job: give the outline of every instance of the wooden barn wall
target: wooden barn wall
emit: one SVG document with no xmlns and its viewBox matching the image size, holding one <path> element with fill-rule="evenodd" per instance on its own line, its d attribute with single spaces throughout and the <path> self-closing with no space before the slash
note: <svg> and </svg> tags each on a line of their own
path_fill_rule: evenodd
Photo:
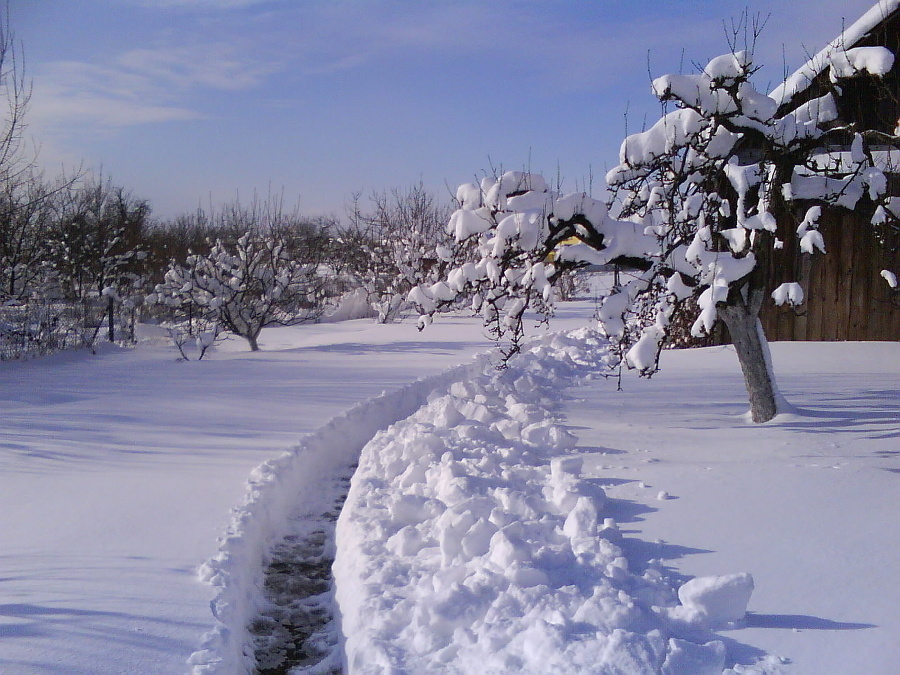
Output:
<svg viewBox="0 0 900 675">
<path fill-rule="evenodd" d="M 769 293 L 783 282 L 800 282 L 805 294 L 805 303 L 797 308 L 777 307 L 769 300 L 764 306 L 761 317 L 768 340 L 825 341 L 863 340 L 900 340 L 900 290 L 892 290 L 880 274 L 882 269 L 900 270 L 900 233 L 895 232 L 886 247 L 879 244 L 872 226 L 864 216 L 840 209 L 830 209 L 824 213 L 819 227 L 824 237 L 827 253 L 804 254 L 800 252 L 798 237 L 788 236 L 783 249 L 775 253 L 767 282 Z M 851 46 L 886 46 L 898 56 L 890 73 L 883 78 L 861 76 L 844 81 L 836 92 L 826 67 L 808 88 L 784 104 L 781 114 L 829 91 L 835 91 L 841 120 L 854 123 L 860 128 L 892 133 L 900 115 L 900 12 L 894 12 L 869 34 Z M 718 326 L 714 339 L 718 343 L 727 343 L 729 338 L 724 327 Z M 900 195 L 900 182 L 897 175 L 891 175 L 891 195 Z"/>
<path fill-rule="evenodd" d="M 878 242 L 873 227 L 857 214 L 841 210 L 831 210 L 823 214 L 819 227 L 824 239 L 827 253 L 806 254 L 799 252 L 798 237 L 789 237 L 781 251 L 776 252 L 768 282 L 769 292 L 783 282 L 798 281 L 804 289 L 805 303 L 797 308 L 775 306 L 771 301 L 766 303 L 761 317 L 768 340 L 826 341 L 900 340 L 900 291 L 892 289 L 880 275 L 882 269 L 897 269 L 896 261 L 892 265 L 887 250 Z"/>
</svg>

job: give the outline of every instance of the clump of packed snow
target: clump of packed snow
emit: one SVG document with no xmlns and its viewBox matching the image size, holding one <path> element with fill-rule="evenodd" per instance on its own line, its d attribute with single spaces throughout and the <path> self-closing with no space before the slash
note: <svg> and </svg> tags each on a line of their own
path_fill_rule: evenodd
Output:
<svg viewBox="0 0 900 675">
<path fill-rule="evenodd" d="M 894 61 L 894 55 L 888 48 L 877 46 L 875 47 L 861 47 L 835 52 L 829 56 L 830 78 L 834 83 L 843 78 L 853 77 L 864 72 L 877 77 L 883 77 L 892 69 Z"/>
<path fill-rule="evenodd" d="M 754 586 L 751 574 L 741 573 L 714 577 L 697 577 L 688 581 L 678 589 L 678 597 L 684 607 L 698 612 L 709 625 L 714 626 L 738 622 L 746 616 L 747 608 Z"/>
<path fill-rule="evenodd" d="M 802 287 L 799 283 L 793 282 L 781 284 L 773 291 L 771 295 L 776 305 L 781 306 L 786 303 L 792 306 L 796 306 L 803 303 L 804 295 Z"/>
<path fill-rule="evenodd" d="M 704 629 L 740 619 L 747 607 L 749 575 L 726 576 L 685 591 L 681 607 L 678 593 L 657 568 L 634 569 L 621 545 L 622 535 L 614 519 L 604 516 L 605 494 L 599 485 L 582 477 L 580 456 L 573 454 L 574 438 L 554 416 L 553 393 L 580 378 L 601 372 L 607 344 L 595 333 L 585 330 L 573 335 L 546 337 L 500 372 L 491 367 L 431 394 L 427 404 L 365 445 L 338 526 L 334 576 L 345 644 L 346 672 L 358 674 L 405 673 L 537 673 L 610 672 L 686 674 L 723 672 L 727 647 Z"/>
<path fill-rule="evenodd" d="M 878 0 L 860 19 L 846 29 L 833 41 L 810 59 L 806 63 L 772 91 L 769 96 L 780 104 L 789 101 L 800 92 L 806 89 L 818 75 L 828 67 L 832 76 L 839 74 L 832 67 L 836 61 L 839 65 L 842 61 L 873 60 L 871 74 L 884 75 L 890 68 L 894 59 L 887 63 L 888 55 L 882 54 L 859 52 L 855 49 L 850 49 L 867 35 L 889 15 L 900 7 L 900 0 Z M 852 76 L 868 69 L 868 63 L 857 63 L 855 68 L 843 76 Z M 841 55 L 854 52 L 849 58 Z"/>
</svg>

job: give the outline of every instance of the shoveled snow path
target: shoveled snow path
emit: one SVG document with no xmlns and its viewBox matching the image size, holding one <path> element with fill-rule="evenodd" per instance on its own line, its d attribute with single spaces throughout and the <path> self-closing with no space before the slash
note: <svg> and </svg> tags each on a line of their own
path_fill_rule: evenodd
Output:
<svg viewBox="0 0 900 675">
<path fill-rule="evenodd" d="M 257 467 L 251 474 L 244 505 L 235 510 L 229 531 L 222 540 L 218 554 L 204 565 L 200 577 L 219 590 L 212 604 L 216 625 L 204 638 L 202 647 L 189 658 L 197 675 L 251 672 L 256 668 L 250 626 L 270 606 L 263 594 L 265 572 L 273 548 L 295 533 L 292 523 L 316 522 L 332 508 L 340 493 L 336 488 L 357 459 L 361 450 L 377 432 L 410 415 L 425 403 L 429 394 L 440 385 L 464 379 L 473 366 L 464 364 L 361 403 L 333 419 L 290 451 Z M 483 368 L 491 359 L 485 355 L 476 360 Z"/>
<path fill-rule="evenodd" d="M 72 353 L 28 363 L 0 363 L 0 508 L 2 603 L 0 607 L 0 671 L 24 675 L 108 675 L 185 672 L 185 661 L 212 623 L 208 607 L 210 588 L 196 581 L 195 566 L 211 554 L 230 507 L 240 503 L 249 470 L 355 403 L 454 364 L 485 348 L 477 321 L 442 321 L 442 326 L 420 336 L 409 325 L 377 326 L 365 322 L 268 330 L 263 335 L 264 352 L 249 355 L 239 343 L 200 363 L 176 363 L 170 349 L 148 345 L 93 357 Z M 718 635 L 745 664 L 762 650 L 790 657 L 789 675 L 819 675 L 830 672 L 892 673 L 900 660 L 896 560 L 900 558 L 897 471 L 899 344 L 773 344 L 774 356 L 786 395 L 813 414 L 757 428 L 737 418 L 747 405 L 734 355 L 707 350 L 665 354 L 663 372 L 650 382 L 628 383 L 624 395 L 604 380 L 570 391 L 586 401 L 567 403 L 563 411 L 586 456 L 581 481 L 606 489 L 608 515 L 620 521 L 631 574 L 649 559 L 672 588 L 689 575 L 748 570 L 758 578 L 747 629 Z M 592 308 L 564 305 L 561 314 L 586 321 Z M 672 499 L 655 499 L 664 490 Z"/>
<path fill-rule="evenodd" d="M 345 672 L 355 675 L 416 675 L 441 672 L 449 675 L 552 674 L 593 673 L 598 674 L 721 675 L 727 664 L 738 665 L 747 654 L 733 655 L 713 631 L 741 620 L 754 582 L 745 574 L 697 579 L 690 592 L 680 595 L 655 564 L 629 560 L 615 519 L 604 517 L 610 507 L 598 482 L 583 479 L 574 437 L 560 425 L 555 411 L 564 390 L 578 379 L 600 373 L 606 342 L 587 330 L 537 340 L 502 372 L 483 370 L 432 394 L 427 405 L 378 435 L 363 448 L 346 504 L 338 520 L 334 576 L 345 647 Z M 737 672 L 773 672 L 781 660 L 758 652 L 749 660 L 757 669 Z"/>
<path fill-rule="evenodd" d="M 350 466 L 336 488 L 337 496 L 331 509 L 320 514 L 307 514 L 291 518 L 290 533 L 271 549 L 265 570 L 264 605 L 259 616 L 250 623 L 250 631 L 258 675 L 284 675 L 302 668 L 302 672 L 313 671 L 322 675 L 339 675 L 342 671 L 339 647 L 339 626 L 334 612 L 332 575 L 331 570 L 334 560 L 334 524 L 343 505 L 350 476 L 355 466 Z"/>
</svg>

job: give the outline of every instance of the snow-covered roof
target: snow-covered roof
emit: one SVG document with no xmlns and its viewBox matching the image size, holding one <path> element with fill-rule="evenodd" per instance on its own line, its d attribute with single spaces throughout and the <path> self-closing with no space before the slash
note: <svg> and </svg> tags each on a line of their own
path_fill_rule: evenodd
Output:
<svg viewBox="0 0 900 675">
<path fill-rule="evenodd" d="M 889 16 L 900 8 L 900 0 L 879 0 L 873 7 L 827 46 L 814 56 L 768 95 L 780 104 L 788 101 L 805 89 L 831 64 L 833 55 L 851 48 L 865 37 Z"/>
</svg>

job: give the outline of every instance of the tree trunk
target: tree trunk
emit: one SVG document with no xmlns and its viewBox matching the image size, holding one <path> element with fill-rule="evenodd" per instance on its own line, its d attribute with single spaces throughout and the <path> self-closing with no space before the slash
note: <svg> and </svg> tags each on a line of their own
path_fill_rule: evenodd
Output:
<svg viewBox="0 0 900 675">
<path fill-rule="evenodd" d="M 774 380 L 766 341 L 757 314 L 743 302 L 720 305 L 718 309 L 718 315 L 727 326 L 741 366 L 749 399 L 751 416 L 754 423 L 763 423 L 772 419 L 778 412 L 778 395 Z"/>
<path fill-rule="evenodd" d="M 259 347 L 257 338 L 259 337 L 255 335 L 249 336 L 245 336 L 249 344 L 251 351 L 254 352 L 259 351 Z"/>
<path fill-rule="evenodd" d="M 114 301 L 111 295 L 108 299 L 107 316 L 108 314 L 108 336 L 109 342 L 115 342 L 115 320 Z"/>
</svg>

